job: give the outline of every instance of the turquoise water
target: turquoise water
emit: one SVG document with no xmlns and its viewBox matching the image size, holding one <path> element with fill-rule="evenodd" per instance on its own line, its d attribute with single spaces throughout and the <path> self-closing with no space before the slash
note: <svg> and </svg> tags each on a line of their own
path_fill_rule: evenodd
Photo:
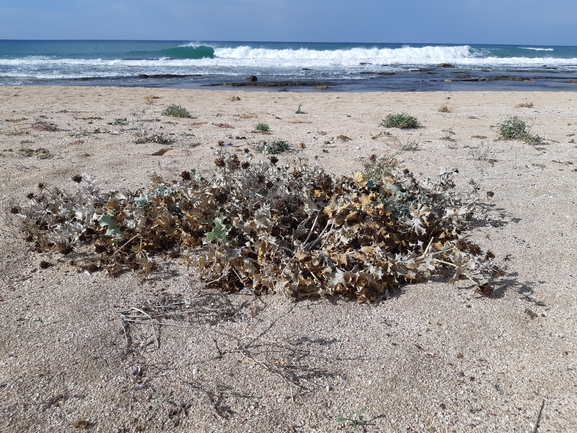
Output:
<svg viewBox="0 0 577 433">
<path fill-rule="evenodd" d="M 518 88 L 575 90 L 577 77 L 577 47 L 564 46 L 400 44 L 225 42 L 158 41 L 22 41 L 0 40 L 0 85 L 99 85 L 177 87 L 201 87 L 233 82 L 242 82 L 250 75 L 258 76 L 259 82 L 285 83 L 294 82 L 325 83 L 340 90 L 441 90 L 465 88 L 493 89 L 514 89 Z"/>
</svg>

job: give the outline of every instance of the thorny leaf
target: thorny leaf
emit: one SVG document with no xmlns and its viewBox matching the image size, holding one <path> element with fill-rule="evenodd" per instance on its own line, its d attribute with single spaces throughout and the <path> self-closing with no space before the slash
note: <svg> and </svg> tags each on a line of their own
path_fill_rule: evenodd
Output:
<svg viewBox="0 0 577 433">
<path fill-rule="evenodd" d="M 216 240 L 223 242 L 224 244 L 228 243 L 227 236 L 231 228 L 231 227 L 224 224 L 224 218 L 215 218 L 214 221 L 215 228 L 210 232 L 206 233 L 203 239 L 203 243 L 210 243 Z"/>
</svg>

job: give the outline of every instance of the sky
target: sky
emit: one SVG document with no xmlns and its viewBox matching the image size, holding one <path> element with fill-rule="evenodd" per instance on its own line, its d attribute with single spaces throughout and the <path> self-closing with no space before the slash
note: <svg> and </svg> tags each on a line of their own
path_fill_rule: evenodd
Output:
<svg viewBox="0 0 577 433">
<path fill-rule="evenodd" d="M 200 41 L 250 41 L 329 42 L 420 43 L 577 45 L 577 0 L 436 0 L 170 0 L 0 0 L 0 39 L 112 39 Z"/>
</svg>

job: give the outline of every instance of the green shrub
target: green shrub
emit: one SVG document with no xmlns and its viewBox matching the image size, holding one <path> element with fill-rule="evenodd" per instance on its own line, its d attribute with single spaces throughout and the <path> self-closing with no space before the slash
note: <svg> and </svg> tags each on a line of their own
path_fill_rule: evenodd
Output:
<svg viewBox="0 0 577 433">
<path fill-rule="evenodd" d="M 498 125 L 499 132 L 499 136 L 503 139 L 508 140 L 516 139 L 520 139 L 525 136 L 528 132 L 526 122 L 520 119 L 516 116 L 510 116 Z"/>
<path fill-rule="evenodd" d="M 520 119 L 516 116 L 510 116 L 497 125 L 498 129 L 499 137 L 505 140 L 521 140 L 531 144 L 540 144 L 543 142 L 543 138 L 537 135 L 531 134 L 526 122 Z"/>
<path fill-rule="evenodd" d="M 266 133 L 270 131 L 269 125 L 265 123 L 259 123 L 255 125 L 255 131 L 259 132 Z"/>
<path fill-rule="evenodd" d="M 290 146 L 288 142 L 283 140 L 277 140 L 270 143 L 262 143 L 257 146 L 257 149 L 261 152 L 267 154 L 279 154 L 288 150 L 289 150 Z"/>
<path fill-rule="evenodd" d="M 187 109 L 179 105 L 171 104 L 162 112 L 163 115 L 168 116 L 184 118 L 191 118 L 190 114 Z"/>
<path fill-rule="evenodd" d="M 420 126 L 418 120 L 414 117 L 404 113 L 398 114 L 390 114 L 382 121 L 381 125 L 387 128 L 392 128 L 409 129 L 416 128 Z"/>
</svg>

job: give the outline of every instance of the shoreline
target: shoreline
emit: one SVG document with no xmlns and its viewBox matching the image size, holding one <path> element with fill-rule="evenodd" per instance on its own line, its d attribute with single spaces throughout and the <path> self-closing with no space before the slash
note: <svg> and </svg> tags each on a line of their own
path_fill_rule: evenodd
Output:
<svg viewBox="0 0 577 433">
<path fill-rule="evenodd" d="M 577 429 L 577 295 L 574 289 L 577 234 L 575 187 L 577 180 L 577 93 L 570 91 L 341 92 L 328 90 L 308 92 L 255 91 L 244 88 L 192 90 L 188 89 L 69 86 L 0 86 L 0 278 L 0 414 L 0 431 L 62 431 L 87 427 L 96 432 L 144 429 L 149 432 L 332 431 L 346 427 L 336 419 L 364 409 L 367 431 L 530 431 L 539 422 L 539 431 L 571 431 Z M 180 258 L 160 257 L 158 271 L 148 278 L 134 271 L 113 279 L 102 272 L 77 272 L 60 253 L 35 253 L 19 232 L 16 217 L 8 211 L 42 188 L 76 191 L 75 176 L 92 175 L 98 189 L 135 192 L 149 186 L 152 178 L 179 179 L 183 171 L 195 169 L 199 175 L 210 173 L 223 151 L 252 163 L 269 160 L 259 146 L 277 140 L 288 141 L 290 150 L 277 156 L 279 166 L 308 162 L 334 174 L 350 175 L 361 168 L 363 159 L 390 151 L 420 180 L 436 177 L 442 168 L 454 170 L 457 191 L 478 196 L 478 209 L 463 236 L 495 254 L 495 262 L 506 270 L 492 297 L 479 296 L 467 281 L 451 284 L 441 277 L 405 286 L 392 298 L 368 306 L 340 298 L 293 300 L 271 295 L 257 297 L 204 289 L 199 273 Z M 539 145 L 498 139 L 497 125 L 511 115 L 523 120 L 546 141 Z M 409 130 L 382 127 L 381 122 L 389 114 L 403 112 L 418 118 L 421 127 Z M 161 113 L 173 103 L 189 110 L 191 118 L 169 117 Z M 259 122 L 270 126 L 269 135 L 255 131 Z"/>
<path fill-rule="evenodd" d="M 431 78 L 431 74 L 437 74 L 437 70 L 445 69 L 444 68 L 427 68 L 408 73 L 395 73 L 363 72 L 359 76 L 374 75 L 373 79 L 353 80 L 284 79 L 276 80 L 266 77 L 251 81 L 249 77 L 242 80 L 218 80 L 204 77 L 200 74 L 184 75 L 167 74 L 149 75 L 142 74 L 132 77 L 109 77 L 105 78 L 91 77 L 62 80 L 39 81 L 34 83 L 7 84 L 1 87 L 54 87 L 85 87 L 112 87 L 135 88 L 139 87 L 177 89 L 192 89 L 196 90 L 213 89 L 243 88 L 253 90 L 288 91 L 303 92 L 323 90 L 331 90 L 345 93 L 402 92 L 452 92 L 483 91 L 512 92 L 532 92 L 536 91 L 567 92 L 577 91 L 577 80 L 570 77 L 559 77 L 538 75 L 527 73 L 518 74 L 486 73 L 473 74 L 456 72 Z"/>
</svg>

